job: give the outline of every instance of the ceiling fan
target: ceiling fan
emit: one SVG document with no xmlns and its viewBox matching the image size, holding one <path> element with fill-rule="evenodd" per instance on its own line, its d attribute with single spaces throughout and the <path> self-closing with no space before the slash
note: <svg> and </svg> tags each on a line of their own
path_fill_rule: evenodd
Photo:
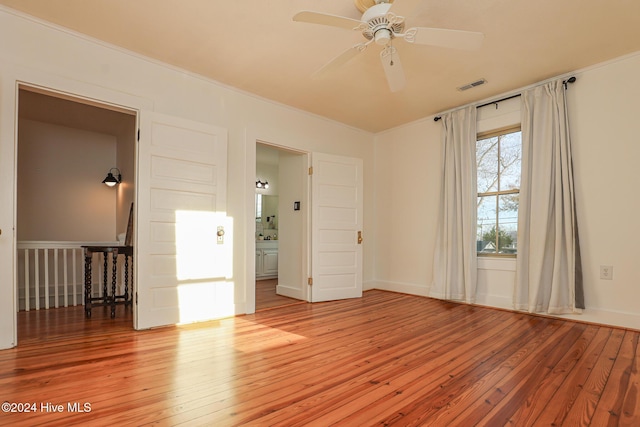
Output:
<svg viewBox="0 0 640 427">
<path fill-rule="evenodd" d="M 373 42 L 383 47 L 380 57 L 391 92 L 397 92 L 403 89 L 406 83 L 405 75 L 396 49 L 392 44 L 397 38 L 409 43 L 461 49 L 478 49 L 481 45 L 484 38 L 483 33 L 448 29 L 421 27 L 412 27 L 405 30 L 405 15 L 413 11 L 421 0 L 373 0 L 354 0 L 357 8 L 363 13 L 360 21 L 345 17 L 310 11 L 302 11 L 293 16 L 293 21 L 318 24 L 353 30 L 360 31 L 367 41 L 358 44 L 348 49 L 330 61 L 313 74 L 316 78 L 343 65 L 363 52 Z"/>
</svg>

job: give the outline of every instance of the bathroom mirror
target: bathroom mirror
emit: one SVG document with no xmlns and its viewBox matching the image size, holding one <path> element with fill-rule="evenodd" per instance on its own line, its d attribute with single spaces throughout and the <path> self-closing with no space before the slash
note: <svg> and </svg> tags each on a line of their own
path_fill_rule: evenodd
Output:
<svg viewBox="0 0 640 427">
<path fill-rule="evenodd" d="M 278 196 L 268 195 L 256 194 L 256 223 L 262 223 L 264 228 L 273 228 L 277 229 L 278 215 Z"/>
</svg>

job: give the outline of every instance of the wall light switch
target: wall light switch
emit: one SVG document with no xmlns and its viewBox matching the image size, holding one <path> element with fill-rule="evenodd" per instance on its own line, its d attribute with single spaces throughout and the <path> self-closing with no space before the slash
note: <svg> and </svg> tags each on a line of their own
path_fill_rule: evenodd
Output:
<svg viewBox="0 0 640 427">
<path fill-rule="evenodd" d="M 601 265 L 600 268 L 600 278 L 606 280 L 612 280 L 613 276 L 613 266 L 605 265 Z"/>
</svg>

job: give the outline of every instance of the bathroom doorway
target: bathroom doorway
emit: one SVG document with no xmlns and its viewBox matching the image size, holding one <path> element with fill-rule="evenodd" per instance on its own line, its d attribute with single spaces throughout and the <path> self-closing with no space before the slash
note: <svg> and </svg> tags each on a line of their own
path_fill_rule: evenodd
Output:
<svg viewBox="0 0 640 427">
<path fill-rule="evenodd" d="M 307 154 L 293 151 L 265 143 L 258 142 L 256 146 L 256 170 L 255 211 L 256 225 L 255 231 L 256 253 L 256 311 L 299 302 L 307 300 L 306 290 L 307 242 L 307 213 L 306 204 L 308 188 L 308 177 Z"/>
</svg>

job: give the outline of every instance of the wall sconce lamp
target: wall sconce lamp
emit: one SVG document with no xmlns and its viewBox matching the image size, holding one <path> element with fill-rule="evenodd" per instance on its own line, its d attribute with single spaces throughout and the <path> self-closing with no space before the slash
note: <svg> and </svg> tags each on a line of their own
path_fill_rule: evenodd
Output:
<svg viewBox="0 0 640 427">
<path fill-rule="evenodd" d="M 122 179 L 121 173 L 119 169 L 114 167 L 109 170 L 108 174 L 104 180 L 101 182 L 103 183 L 110 187 L 112 187 L 120 183 L 121 183 Z M 117 171 L 117 177 L 113 175 L 112 171 L 115 171 L 113 170 Z"/>
<path fill-rule="evenodd" d="M 256 188 L 261 189 L 267 189 L 269 188 L 269 184 L 268 181 L 263 182 L 259 180 L 257 181 L 256 182 Z"/>
</svg>

